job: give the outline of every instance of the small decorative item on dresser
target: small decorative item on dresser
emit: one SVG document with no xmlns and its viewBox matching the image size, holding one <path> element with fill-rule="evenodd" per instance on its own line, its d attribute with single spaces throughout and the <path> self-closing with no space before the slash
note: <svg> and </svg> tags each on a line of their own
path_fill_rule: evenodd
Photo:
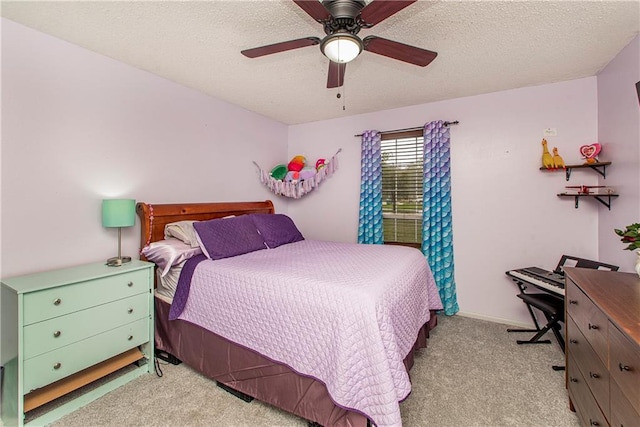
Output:
<svg viewBox="0 0 640 427">
<path fill-rule="evenodd" d="M 637 250 L 638 257 L 636 261 L 635 268 L 636 273 L 640 276 L 640 235 L 639 237 L 640 229 L 640 223 L 633 223 L 633 224 L 626 226 L 625 230 L 616 229 L 614 230 L 616 234 L 622 237 L 621 240 L 624 243 L 629 245 L 623 249 L 625 250 Z"/>
<path fill-rule="evenodd" d="M 102 222 L 104 227 L 109 228 L 118 227 L 118 256 L 107 259 L 107 266 L 120 266 L 131 261 L 131 257 L 122 257 L 121 252 L 121 227 L 132 227 L 135 223 L 135 209 L 136 203 L 134 199 L 105 199 L 102 203 Z"/>
</svg>

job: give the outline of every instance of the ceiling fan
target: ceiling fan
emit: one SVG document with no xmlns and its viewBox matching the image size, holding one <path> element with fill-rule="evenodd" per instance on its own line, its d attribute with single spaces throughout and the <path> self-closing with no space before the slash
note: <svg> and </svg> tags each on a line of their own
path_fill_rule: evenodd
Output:
<svg viewBox="0 0 640 427">
<path fill-rule="evenodd" d="M 362 39 L 357 35 L 362 28 L 369 29 L 418 0 L 321 0 L 293 0 L 297 5 L 318 22 L 323 25 L 326 36 L 322 39 L 315 37 L 307 37 L 263 46 L 241 51 L 242 54 L 250 58 L 254 58 L 295 49 L 319 44 L 322 52 L 330 60 L 328 73 L 327 88 L 333 88 L 343 86 L 346 63 L 356 58 L 363 50 L 423 67 L 432 62 L 438 56 L 435 52 L 375 36 L 368 36 Z"/>
</svg>

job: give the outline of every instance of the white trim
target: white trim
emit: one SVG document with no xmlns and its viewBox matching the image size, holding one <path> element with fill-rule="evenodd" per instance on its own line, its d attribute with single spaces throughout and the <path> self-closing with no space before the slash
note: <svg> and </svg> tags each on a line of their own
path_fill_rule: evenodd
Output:
<svg viewBox="0 0 640 427">
<path fill-rule="evenodd" d="M 504 324 L 504 325 L 513 326 L 529 329 L 536 327 L 529 323 L 525 323 L 506 319 L 495 317 L 474 313 L 463 312 L 459 312 L 455 315 L 471 318 L 488 321 L 490 322 Z"/>
</svg>

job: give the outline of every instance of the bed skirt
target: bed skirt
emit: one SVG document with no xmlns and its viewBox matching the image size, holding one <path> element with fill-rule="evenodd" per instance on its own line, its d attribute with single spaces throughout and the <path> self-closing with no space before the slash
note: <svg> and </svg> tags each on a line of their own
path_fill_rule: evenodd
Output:
<svg viewBox="0 0 640 427">
<path fill-rule="evenodd" d="M 205 376 L 247 395 L 313 422 L 326 426 L 367 426 L 367 417 L 363 414 L 337 406 L 330 397 L 324 384 L 317 379 L 299 374 L 286 365 L 271 360 L 256 352 L 191 323 L 181 320 L 168 321 L 170 304 L 162 299 L 155 297 L 155 347 L 174 356 Z M 426 347 L 429 331 L 437 325 L 436 313 L 432 310 L 430 321 L 421 328 L 413 348 L 403 361 L 408 372 L 413 367 L 415 350 Z"/>
</svg>

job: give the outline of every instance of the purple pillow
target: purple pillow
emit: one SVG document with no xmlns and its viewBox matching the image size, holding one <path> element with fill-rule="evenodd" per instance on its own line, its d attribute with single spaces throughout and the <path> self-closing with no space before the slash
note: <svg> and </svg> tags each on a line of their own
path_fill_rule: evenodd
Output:
<svg viewBox="0 0 640 427">
<path fill-rule="evenodd" d="M 194 225 L 201 248 L 203 252 L 208 258 L 213 260 L 231 257 L 267 248 L 264 240 L 258 231 L 252 219 L 247 215 L 243 215 L 230 218 L 224 218 L 195 222 Z"/>
<path fill-rule="evenodd" d="M 283 244 L 292 243 L 304 240 L 303 236 L 297 228 L 291 218 L 282 214 L 251 214 L 254 223 L 269 248 L 275 248 Z"/>
</svg>

